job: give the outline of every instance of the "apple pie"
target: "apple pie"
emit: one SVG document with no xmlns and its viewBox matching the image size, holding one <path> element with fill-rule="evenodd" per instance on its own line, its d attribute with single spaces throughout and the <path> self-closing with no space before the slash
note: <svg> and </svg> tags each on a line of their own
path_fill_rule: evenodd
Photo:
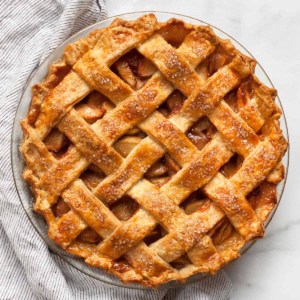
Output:
<svg viewBox="0 0 300 300">
<path fill-rule="evenodd" d="M 240 256 L 240 251 L 248 241 L 264 236 L 264 222 L 276 205 L 276 186 L 284 177 L 284 168 L 281 160 L 287 148 L 287 142 L 282 133 L 279 122 L 281 110 L 275 103 L 276 91 L 262 83 L 254 74 L 256 61 L 240 52 L 230 41 L 219 38 L 209 26 L 195 26 L 174 18 L 162 23 L 152 14 L 147 14 L 136 20 L 128 21 L 117 18 L 108 27 L 96 30 L 66 47 L 63 57 L 51 65 L 45 80 L 32 86 L 32 101 L 27 117 L 21 121 L 24 137 L 20 148 L 26 163 L 23 177 L 28 182 L 35 197 L 34 210 L 45 218 L 50 238 L 68 252 L 84 259 L 86 263 L 112 273 L 125 283 L 135 282 L 152 288 L 173 280 L 182 281 L 197 273 L 214 274 L 226 264 Z"/>
</svg>

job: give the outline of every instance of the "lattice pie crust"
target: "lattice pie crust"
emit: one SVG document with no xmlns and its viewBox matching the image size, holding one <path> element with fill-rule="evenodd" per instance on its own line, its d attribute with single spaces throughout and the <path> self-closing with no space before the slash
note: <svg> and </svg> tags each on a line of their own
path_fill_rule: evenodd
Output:
<svg viewBox="0 0 300 300">
<path fill-rule="evenodd" d="M 229 41 L 218 38 L 210 27 L 190 25 L 180 20 L 172 19 L 160 24 L 152 13 L 133 21 L 115 19 L 109 27 L 93 31 L 86 37 L 66 47 L 64 57 L 50 66 L 48 77 L 44 81 L 33 86 L 31 107 L 26 118 L 21 121 L 24 137 L 21 147 L 26 163 L 24 178 L 29 183 L 36 198 L 34 209 L 47 220 L 50 238 L 70 253 L 84 258 L 87 264 L 110 271 L 124 282 L 135 282 L 154 287 L 172 280 L 184 280 L 196 273 L 215 273 L 223 266 L 240 255 L 239 250 L 251 239 L 263 236 L 265 220 L 276 204 L 276 187 L 285 175 L 281 159 L 288 147 L 279 126 L 280 110 L 273 102 L 277 91 L 267 87 L 254 76 L 255 61 L 239 52 Z"/>
</svg>

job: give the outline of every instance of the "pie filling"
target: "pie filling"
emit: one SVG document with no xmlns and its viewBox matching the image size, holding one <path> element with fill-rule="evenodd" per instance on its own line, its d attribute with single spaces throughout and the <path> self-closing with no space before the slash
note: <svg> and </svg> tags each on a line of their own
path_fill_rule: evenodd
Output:
<svg viewBox="0 0 300 300">
<path fill-rule="evenodd" d="M 264 235 L 264 222 L 277 204 L 276 186 L 285 177 L 281 159 L 288 146 L 279 126 L 280 110 L 275 103 L 276 91 L 266 86 L 254 75 L 255 61 L 241 53 L 229 41 L 218 38 L 209 27 L 190 25 L 175 19 L 160 24 L 152 13 L 133 21 L 115 20 L 108 28 L 94 30 L 86 37 L 66 47 L 64 57 L 51 65 L 46 79 L 32 87 L 32 101 L 27 117 L 21 121 L 24 137 L 21 148 L 26 164 L 23 176 L 30 185 L 36 199 L 34 209 L 46 218 L 50 238 L 67 251 L 83 258 L 89 265 L 101 268 L 115 274 L 124 282 L 135 282 L 154 287 L 172 280 L 184 280 L 197 273 L 215 273 L 230 261 L 239 257 L 241 249 L 247 242 Z"/>
</svg>

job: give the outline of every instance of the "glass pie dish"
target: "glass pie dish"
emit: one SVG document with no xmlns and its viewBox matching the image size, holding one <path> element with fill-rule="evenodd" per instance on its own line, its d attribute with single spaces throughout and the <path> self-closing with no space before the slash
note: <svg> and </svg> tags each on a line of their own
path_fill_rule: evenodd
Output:
<svg viewBox="0 0 300 300">
<path fill-rule="evenodd" d="M 22 178 L 22 174 L 24 167 L 24 163 L 19 148 L 23 136 L 20 125 L 20 120 L 26 116 L 31 100 L 31 87 L 34 83 L 42 81 L 46 76 L 48 71 L 49 65 L 60 58 L 63 54 L 64 49 L 66 45 L 75 41 L 85 36 L 94 29 L 107 27 L 115 17 L 120 17 L 126 20 L 136 19 L 148 12 L 136 12 L 138 13 L 125 14 L 110 18 L 95 24 L 81 31 L 70 38 L 53 51 L 50 56 L 46 59 L 32 75 L 28 81 L 16 112 L 12 134 L 11 148 L 12 158 L 12 165 L 15 183 L 21 203 L 29 219 L 37 231 L 45 241 L 51 250 L 62 258 L 74 267 L 86 274 L 107 283 L 119 286 L 130 288 L 144 289 L 145 287 L 134 284 L 130 284 L 124 285 L 116 278 L 99 269 L 93 268 L 86 265 L 83 260 L 68 254 L 48 238 L 47 229 L 44 219 L 38 215 L 33 210 L 33 205 L 34 199 L 28 186 Z M 161 12 L 153 12 L 159 21 L 163 22 L 171 18 L 178 18 L 188 23 L 200 25 L 209 25 L 205 22 L 181 15 Z M 219 37 L 229 39 L 238 50 L 252 56 L 246 49 L 230 36 L 215 27 L 210 25 L 216 33 Z M 288 151 L 282 161 L 285 167 L 286 173 L 285 179 L 277 186 L 278 202 L 279 204 L 284 188 L 287 176 L 289 152 Z M 194 282 L 206 276 L 201 274 L 190 277 L 185 283 L 179 282 L 171 282 L 160 286 L 161 289 L 179 286 L 183 284 Z M 273 86 L 269 78 L 261 66 L 258 63 L 255 74 L 260 78 L 260 80 L 269 86 Z M 284 114 L 283 113 L 281 125 L 284 135 L 288 141 L 288 133 Z M 251 241 L 241 251 L 244 252 L 255 242 Z M 275 212 L 276 207 L 266 222 L 267 227 Z M 278 96 L 276 100 L 277 105 L 282 109 Z"/>
</svg>

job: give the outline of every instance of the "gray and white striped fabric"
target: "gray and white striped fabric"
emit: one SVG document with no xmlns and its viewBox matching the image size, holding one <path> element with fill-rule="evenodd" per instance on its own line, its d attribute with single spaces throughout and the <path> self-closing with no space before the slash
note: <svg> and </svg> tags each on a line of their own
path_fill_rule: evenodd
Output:
<svg viewBox="0 0 300 300">
<path fill-rule="evenodd" d="M 75 269 L 62 260 L 56 255 L 49 252 L 47 246 L 35 231 L 25 214 L 20 204 L 13 182 L 10 159 L 10 138 L 14 114 L 23 88 L 28 78 L 32 72 L 51 51 L 72 34 L 106 16 L 105 3 L 101 0 L 33 0 L 19 1 L 0 0 L 0 81 L 0 133 L 1 137 L 0 148 L 0 282 L 0 299 L 173 299 L 228 299 L 231 289 L 231 282 L 225 273 L 221 272 L 216 276 L 188 286 L 184 288 L 177 288 L 169 291 L 135 290 L 110 286 L 88 276 Z"/>
</svg>

